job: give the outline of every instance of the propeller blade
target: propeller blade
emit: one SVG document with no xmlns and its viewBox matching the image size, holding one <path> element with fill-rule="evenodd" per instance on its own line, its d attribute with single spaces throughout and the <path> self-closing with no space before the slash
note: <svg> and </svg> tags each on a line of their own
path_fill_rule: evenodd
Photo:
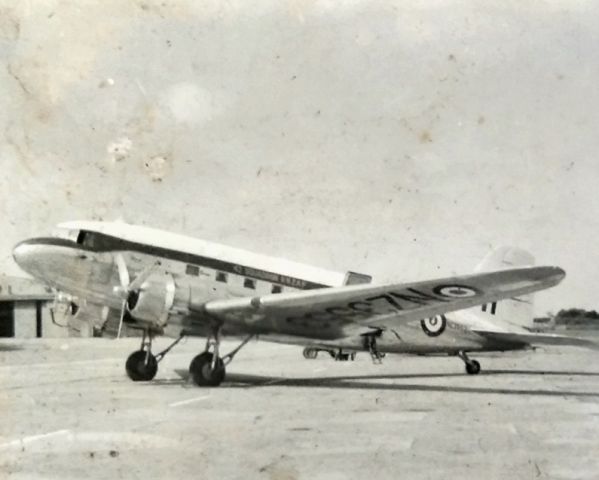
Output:
<svg viewBox="0 0 599 480">
<path fill-rule="evenodd" d="M 155 263 L 149 266 L 140 272 L 138 276 L 128 285 L 127 290 L 130 291 L 134 291 L 140 289 L 142 285 L 149 276 L 156 270 L 159 265 L 160 267 L 160 262 L 156 261 Z"/>
<path fill-rule="evenodd" d="M 147 278 L 153 273 L 160 264 L 159 260 L 141 271 L 137 277 L 130 282 L 130 275 L 125 261 L 122 254 L 118 253 L 114 258 L 117 268 L 121 285 L 113 287 L 113 291 L 121 297 L 123 301 L 121 307 L 119 325 L 117 334 L 117 338 L 121 338 L 122 329 L 125 315 L 127 311 L 128 303 L 133 293 L 138 292 Z"/>
<path fill-rule="evenodd" d="M 119 277 L 120 285 L 123 289 L 128 290 L 129 288 L 130 278 L 128 269 L 122 253 L 117 253 L 114 258 L 117 268 Z"/>
<path fill-rule="evenodd" d="M 122 328 L 125 314 L 127 305 L 127 300 L 124 300 L 121 307 L 119 325 L 117 334 L 117 338 L 118 340 L 121 336 Z"/>
</svg>

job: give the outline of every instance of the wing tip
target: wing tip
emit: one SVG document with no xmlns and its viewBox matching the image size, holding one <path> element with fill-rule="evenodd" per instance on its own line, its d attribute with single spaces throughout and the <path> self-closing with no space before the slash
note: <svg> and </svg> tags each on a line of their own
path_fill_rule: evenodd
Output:
<svg viewBox="0 0 599 480">
<path fill-rule="evenodd" d="M 545 281 L 549 282 L 553 284 L 557 284 L 561 282 L 566 276 L 566 272 L 563 268 L 556 266 L 541 266 L 537 267 L 530 267 L 530 271 L 531 271 L 535 280 Z"/>
</svg>

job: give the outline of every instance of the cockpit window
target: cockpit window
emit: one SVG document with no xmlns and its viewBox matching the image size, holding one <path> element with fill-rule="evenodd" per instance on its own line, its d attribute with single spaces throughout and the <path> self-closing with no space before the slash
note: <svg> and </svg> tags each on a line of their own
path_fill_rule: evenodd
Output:
<svg viewBox="0 0 599 480">
<path fill-rule="evenodd" d="M 80 231 L 77 237 L 77 238 L 76 242 L 81 245 L 82 245 L 85 243 L 86 235 L 87 237 L 87 232 L 85 231 Z"/>
<path fill-rule="evenodd" d="M 101 235 L 96 232 L 81 230 L 77 236 L 76 242 L 81 245 L 82 245 L 91 249 L 96 249 L 100 247 L 101 241 Z"/>
</svg>

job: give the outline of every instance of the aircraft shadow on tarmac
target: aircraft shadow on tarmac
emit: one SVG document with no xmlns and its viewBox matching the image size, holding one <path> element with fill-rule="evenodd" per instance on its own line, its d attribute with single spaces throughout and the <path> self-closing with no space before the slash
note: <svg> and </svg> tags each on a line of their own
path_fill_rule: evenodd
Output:
<svg viewBox="0 0 599 480">
<path fill-rule="evenodd" d="M 300 387 L 337 389 L 409 391 L 438 392 L 448 392 L 474 394 L 492 394 L 515 395 L 594 397 L 599 398 L 599 392 L 575 391 L 556 389 L 525 389 L 498 387 L 499 388 L 474 386 L 470 387 L 447 385 L 429 385 L 398 383 L 382 383 L 375 380 L 394 380 L 463 377 L 470 377 L 474 382 L 477 377 L 472 377 L 466 374 L 456 373 L 433 374 L 429 373 L 419 374 L 398 374 L 324 377 L 304 378 L 286 378 L 244 374 L 228 373 L 225 381 L 220 388 Z M 493 375 L 564 376 L 594 376 L 599 377 L 599 372 L 540 371 L 512 370 L 486 370 L 481 376 Z M 174 370 L 182 378 L 162 381 L 157 381 L 161 384 L 192 385 L 186 370 Z"/>
</svg>

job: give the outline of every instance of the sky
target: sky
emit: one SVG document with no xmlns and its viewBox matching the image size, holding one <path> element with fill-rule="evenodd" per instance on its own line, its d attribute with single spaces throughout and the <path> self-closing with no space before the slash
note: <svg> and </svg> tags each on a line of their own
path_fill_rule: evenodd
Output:
<svg viewBox="0 0 599 480">
<path fill-rule="evenodd" d="M 438 1 L 406 2 L 362 1 L 228 2 L 168 1 L 0 2 L 0 211 L 3 233 L 0 239 L 0 267 L 5 274 L 21 274 L 11 258 L 12 245 L 27 237 L 49 234 L 60 221 L 80 219 L 121 219 L 342 271 L 347 269 L 372 274 L 378 282 L 419 280 L 469 272 L 492 248 L 510 244 L 530 250 L 540 264 L 559 265 L 568 272 L 563 284 L 537 296 L 537 314 L 572 307 L 599 309 L 595 284 L 599 253 L 595 239 L 599 236 L 598 164 L 599 80 L 599 6 L 593 2 Z"/>
</svg>

